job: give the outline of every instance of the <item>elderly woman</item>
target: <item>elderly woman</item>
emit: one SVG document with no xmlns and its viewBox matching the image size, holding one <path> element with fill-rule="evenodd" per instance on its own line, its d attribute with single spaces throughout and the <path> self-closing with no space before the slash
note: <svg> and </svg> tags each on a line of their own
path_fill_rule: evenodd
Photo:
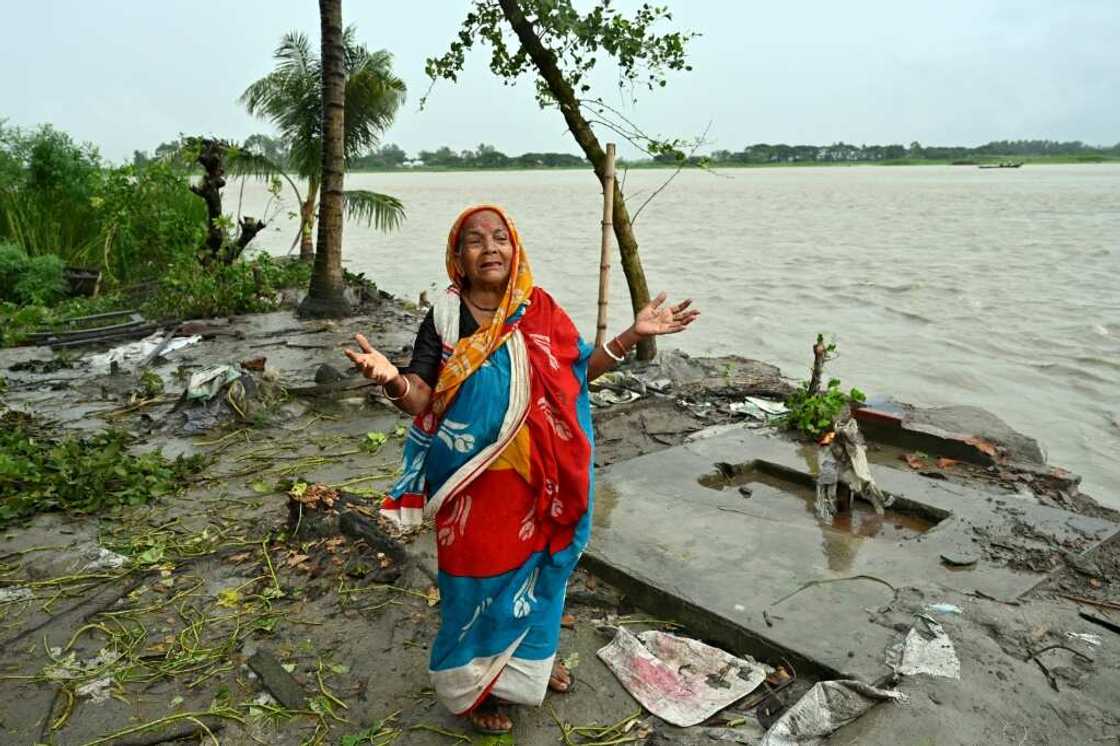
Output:
<svg viewBox="0 0 1120 746">
<path fill-rule="evenodd" d="M 403 474 L 384 502 L 382 513 L 399 527 L 419 526 L 425 516 L 434 517 L 437 542 L 442 625 L 431 651 L 430 672 L 438 698 L 455 714 L 466 715 L 481 732 L 502 733 L 513 728 L 504 704 L 540 705 L 548 688 L 562 692 L 572 686 L 572 676 L 556 658 L 566 584 L 589 538 L 593 486 L 592 429 L 587 383 L 613 367 L 641 337 L 682 332 L 698 315 L 688 301 L 667 307 L 663 293 L 641 311 L 629 329 L 597 349 L 582 340 L 570 318 L 548 293 L 534 286 L 527 256 L 511 219 L 498 207 L 483 205 L 463 211 L 450 230 L 445 261 L 452 286 L 438 299 L 420 327 L 411 365 L 402 372 L 358 334 L 361 351 L 345 351 L 366 377 L 383 385 L 387 399 L 415 418 L 405 442 Z"/>
</svg>

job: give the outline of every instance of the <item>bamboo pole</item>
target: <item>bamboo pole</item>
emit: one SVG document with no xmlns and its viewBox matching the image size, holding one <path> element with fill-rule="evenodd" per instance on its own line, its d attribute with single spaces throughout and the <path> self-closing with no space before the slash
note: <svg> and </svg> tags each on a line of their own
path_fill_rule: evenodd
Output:
<svg viewBox="0 0 1120 746">
<path fill-rule="evenodd" d="M 606 157 L 603 184 L 603 213 L 601 227 L 601 251 L 596 339 L 596 347 L 604 345 L 607 326 L 607 320 L 611 237 L 613 233 L 613 212 L 615 169 L 615 143 L 607 143 L 606 148 Z"/>
</svg>

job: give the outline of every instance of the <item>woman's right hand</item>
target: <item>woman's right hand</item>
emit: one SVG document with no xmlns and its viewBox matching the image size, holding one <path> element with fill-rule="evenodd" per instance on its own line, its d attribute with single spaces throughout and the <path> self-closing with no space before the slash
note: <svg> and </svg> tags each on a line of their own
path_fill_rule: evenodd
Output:
<svg viewBox="0 0 1120 746">
<path fill-rule="evenodd" d="M 358 334 L 354 337 L 362 352 L 357 352 L 347 347 L 345 353 L 366 378 L 383 385 L 399 377 L 399 370 L 382 354 L 376 350 L 362 334 Z"/>
</svg>

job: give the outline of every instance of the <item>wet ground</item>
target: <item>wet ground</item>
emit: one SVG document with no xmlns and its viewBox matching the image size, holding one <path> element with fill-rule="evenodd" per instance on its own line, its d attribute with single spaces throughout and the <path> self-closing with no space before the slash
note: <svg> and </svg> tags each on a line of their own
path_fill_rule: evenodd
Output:
<svg viewBox="0 0 1120 746">
<path fill-rule="evenodd" d="M 226 744 L 338 743 L 344 736 L 367 735 L 366 743 L 485 743 L 435 703 L 426 676 L 427 648 L 438 626 L 438 599 L 433 593 L 431 535 L 423 533 L 406 546 L 409 559 L 394 569 L 366 543 L 345 535 L 292 532 L 288 494 L 296 483 L 324 483 L 366 500 L 370 512 L 396 471 L 403 418 L 346 371 L 341 349 L 357 330 L 367 334 L 379 348 L 404 360 L 419 314 L 387 302 L 367 315 L 337 323 L 299 322 L 288 311 L 200 325 L 203 340 L 153 367 L 165 382 L 167 394 L 137 399 L 134 365 L 115 376 L 37 348 L 0 351 L 0 368 L 10 384 L 3 404 L 34 412 L 68 430 L 123 426 L 166 453 L 208 453 L 213 462 L 181 495 L 95 517 L 44 515 L 0 533 L 0 724 L 10 744 L 159 743 L 177 738 Z M 983 485 L 1005 517 L 997 524 L 978 523 L 992 570 L 970 588 L 984 588 L 1002 573 L 1032 573 L 1042 584 L 1023 598 L 971 596 L 960 583 L 927 573 L 890 578 L 897 589 L 824 587 L 792 597 L 777 614 L 852 607 L 855 593 L 859 614 L 832 622 L 846 641 L 835 661 L 820 655 L 785 698 L 795 702 L 820 669 L 845 670 L 849 652 L 880 661 L 881 650 L 863 651 L 861 640 L 892 640 L 930 602 L 952 600 L 964 613 L 943 620 L 962 659 L 962 680 L 905 679 L 910 706 L 882 705 L 832 738 L 841 743 L 960 743 L 1082 743 L 1120 733 L 1120 636 L 1084 621 L 1079 609 L 1120 618 L 1116 539 L 1095 550 L 1087 537 L 1059 535 L 1031 510 L 1060 501 L 1091 505 L 1091 499 L 1065 491 L 1061 499 L 1039 472 L 930 464 L 944 493 Z M 727 736 L 724 730 L 670 728 L 643 713 L 594 654 L 607 640 L 600 628 L 660 626 L 720 642 L 719 631 L 705 628 L 705 619 L 581 571 L 573 579 L 560 653 L 574 669 L 577 685 L 571 694 L 550 696 L 545 708 L 517 712 L 514 743 L 562 743 L 566 726 L 627 723 L 621 743 L 707 743 Z M 764 433 L 762 423 L 733 417 L 726 406 L 748 394 L 779 396 L 788 386 L 773 367 L 743 359 L 703 360 L 672 357 L 646 377 L 672 379 L 671 393 L 596 411 L 597 465 L 625 468 L 647 453 L 665 466 L 686 440 L 720 430 Z M 821 526 L 812 512 L 810 487 L 761 469 L 726 474 L 713 464 L 743 462 L 697 440 L 702 466 L 680 471 L 681 483 L 721 505 L 806 526 L 823 569 L 851 575 L 870 543 L 900 550 L 938 532 L 937 519 L 905 511 L 880 519 L 858 502 L 852 517 Z M 183 432 L 190 419 L 174 405 L 190 372 L 264 355 L 259 392 L 241 414 L 220 408 L 220 422 L 197 435 Z M 602 480 L 595 520 L 597 545 L 623 535 L 628 511 L 653 511 L 652 491 L 613 477 Z M 768 552 L 726 559 L 744 579 L 744 593 L 773 601 L 762 584 L 769 568 L 798 559 L 780 535 Z M 1067 631 L 1094 632 L 1102 638 L 1090 664 L 1061 648 L 1043 654 L 1058 690 L 1026 652 L 1067 640 Z M 651 565 L 689 565 L 696 557 L 656 543 L 646 532 L 642 551 Z M 718 546 L 703 530 L 713 523 L 746 527 L 754 518 L 716 509 L 694 531 L 695 543 Z M 281 704 L 275 667 L 290 677 L 303 701 Z M 920 479 L 910 465 L 891 454 L 879 460 L 900 478 Z M 749 713 L 727 717 L 750 743 Z M 325 382 L 324 361 L 343 372 L 340 380 Z M 728 568 L 714 565 L 709 578 L 728 584 Z M 725 647 L 741 653 L 750 646 L 728 639 Z M 1067 595 L 1102 604 L 1077 606 Z"/>
</svg>

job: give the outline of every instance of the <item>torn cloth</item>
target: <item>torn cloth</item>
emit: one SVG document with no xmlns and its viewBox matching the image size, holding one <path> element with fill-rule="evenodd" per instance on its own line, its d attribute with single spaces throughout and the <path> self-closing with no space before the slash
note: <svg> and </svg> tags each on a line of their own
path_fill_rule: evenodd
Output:
<svg viewBox="0 0 1120 746">
<path fill-rule="evenodd" d="M 598 651 L 598 657 L 603 660 L 631 695 L 650 712 L 673 725 L 688 727 L 698 724 L 756 689 L 773 669 L 750 658 L 738 658 L 724 651 L 695 640 L 659 631 L 645 631 L 636 636 L 621 627 L 610 643 Z"/>
</svg>

